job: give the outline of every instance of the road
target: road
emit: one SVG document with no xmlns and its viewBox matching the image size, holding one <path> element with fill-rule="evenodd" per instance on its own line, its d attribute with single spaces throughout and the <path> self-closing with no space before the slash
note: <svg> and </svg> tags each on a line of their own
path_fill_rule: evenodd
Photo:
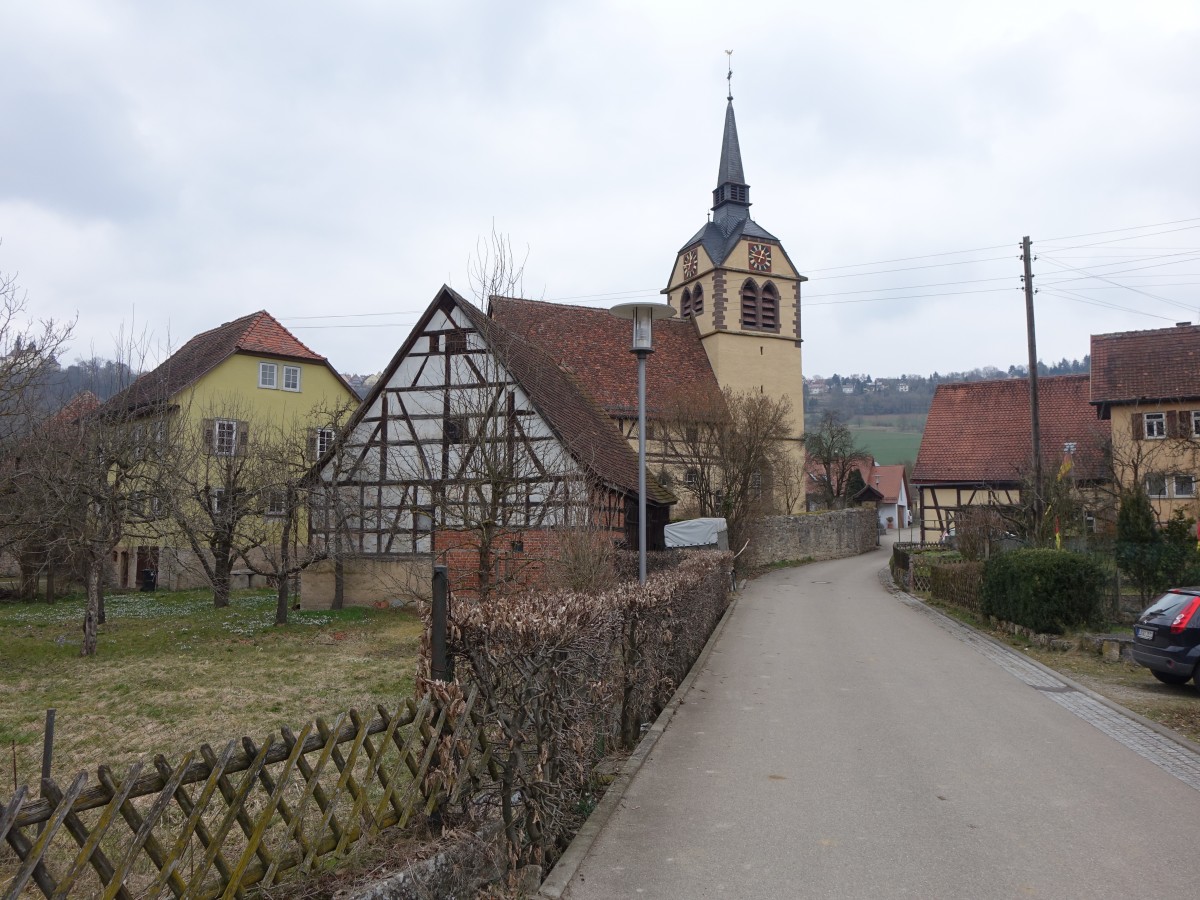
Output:
<svg viewBox="0 0 1200 900">
<path fill-rule="evenodd" d="M 887 556 L 883 552 L 775 572 L 749 584 L 694 686 L 587 855 L 564 895 L 571 900 L 632 897 L 673 898 L 1026 898 L 1181 897 L 1198 895 L 1196 836 L 1200 831 L 1200 759 L 946 619 L 884 588 L 879 577 Z"/>
</svg>

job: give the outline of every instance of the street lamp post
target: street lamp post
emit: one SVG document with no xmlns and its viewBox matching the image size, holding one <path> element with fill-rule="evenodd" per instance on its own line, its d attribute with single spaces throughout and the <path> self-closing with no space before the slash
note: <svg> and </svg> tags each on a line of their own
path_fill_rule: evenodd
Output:
<svg viewBox="0 0 1200 900">
<path fill-rule="evenodd" d="M 653 351 L 652 340 L 652 324 L 655 319 L 665 319 L 675 315 L 675 311 L 668 303 L 654 302 L 633 302 L 615 305 L 610 311 L 613 316 L 633 321 L 633 337 L 631 350 L 638 358 L 638 529 L 639 551 L 639 583 L 644 585 L 647 577 L 647 545 L 645 423 L 646 358 Z"/>
</svg>

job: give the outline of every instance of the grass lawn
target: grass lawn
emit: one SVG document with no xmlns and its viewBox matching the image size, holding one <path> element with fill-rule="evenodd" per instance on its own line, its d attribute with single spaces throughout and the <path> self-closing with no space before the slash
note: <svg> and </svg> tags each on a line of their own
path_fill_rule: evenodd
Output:
<svg viewBox="0 0 1200 900">
<path fill-rule="evenodd" d="M 107 623 L 100 628 L 98 655 L 88 659 L 79 656 L 83 600 L 67 600 L 52 604 L 0 603 L 0 768 L 5 797 L 12 780 L 14 744 L 18 779 L 37 791 L 45 708 L 57 708 L 53 774 L 60 782 L 82 769 L 93 771 L 101 762 L 120 770 L 139 758 L 150 764 L 154 754 L 163 752 L 170 761 L 206 741 L 219 749 L 229 739 L 248 735 L 260 742 L 284 724 L 297 728 L 316 716 L 331 717 L 353 706 L 371 716 L 378 701 L 389 705 L 411 693 L 421 631 L 420 618 L 408 611 L 351 608 L 340 611 L 291 611 L 288 626 L 273 627 L 275 597 L 270 591 L 235 591 L 228 609 L 214 610 L 208 591 L 121 594 L 106 598 Z"/>
<path fill-rule="evenodd" d="M 906 462 L 915 462 L 922 437 L 921 432 L 903 431 L 888 428 L 870 427 L 851 427 L 851 431 L 857 444 L 873 456 L 880 465 L 891 465 Z"/>
</svg>

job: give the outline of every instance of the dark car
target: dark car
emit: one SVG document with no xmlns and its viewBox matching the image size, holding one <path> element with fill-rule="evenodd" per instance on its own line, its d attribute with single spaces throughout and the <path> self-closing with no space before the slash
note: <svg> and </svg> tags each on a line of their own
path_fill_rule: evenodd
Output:
<svg viewBox="0 0 1200 900">
<path fill-rule="evenodd" d="M 1194 678 L 1200 691 L 1200 587 L 1173 589 L 1164 594 L 1142 613 L 1135 625 L 1132 655 L 1136 662 L 1148 668 L 1157 679 L 1165 684 L 1180 685 Z"/>
</svg>

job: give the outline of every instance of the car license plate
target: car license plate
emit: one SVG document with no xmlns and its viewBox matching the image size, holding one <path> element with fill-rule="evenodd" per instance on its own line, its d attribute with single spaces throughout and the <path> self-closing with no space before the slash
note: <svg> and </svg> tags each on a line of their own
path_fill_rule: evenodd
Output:
<svg viewBox="0 0 1200 900">
<path fill-rule="evenodd" d="M 1153 630 L 1139 627 L 1134 630 L 1137 638 L 1148 641 L 1153 641 L 1155 634 Z"/>
</svg>

